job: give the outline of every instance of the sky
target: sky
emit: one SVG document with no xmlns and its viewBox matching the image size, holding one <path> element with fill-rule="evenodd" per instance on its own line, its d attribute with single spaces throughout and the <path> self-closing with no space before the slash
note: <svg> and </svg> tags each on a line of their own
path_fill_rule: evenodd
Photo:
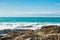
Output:
<svg viewBox="0 0 60 40">
<path fill-rule="evenodd" d="M 0 0 L 0 17 L 60 17 L 60 0 Z"/>
</svg>

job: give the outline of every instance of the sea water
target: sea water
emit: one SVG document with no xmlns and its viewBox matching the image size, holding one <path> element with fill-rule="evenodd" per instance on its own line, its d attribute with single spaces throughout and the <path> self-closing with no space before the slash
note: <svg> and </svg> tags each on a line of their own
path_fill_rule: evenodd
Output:
<svg viewBox="0 0 60 40">
<path fill-rule="evenodd" d="M 60 22 L 60 17 L 0 17 L 0 22 Z"/>
<path fill-rule="evenodd" d="M 60 17 L 0 17 L 0 30 L 9 29 L 13 30 L 14 29 L 32 29 L 30 30 L 40 29 L 42 27 L 40 26 L 53 25 L 59 25 L 60 27 Z M 31 27 L 25 27 L 27 26 L 33 26 Z"/>
</svg>

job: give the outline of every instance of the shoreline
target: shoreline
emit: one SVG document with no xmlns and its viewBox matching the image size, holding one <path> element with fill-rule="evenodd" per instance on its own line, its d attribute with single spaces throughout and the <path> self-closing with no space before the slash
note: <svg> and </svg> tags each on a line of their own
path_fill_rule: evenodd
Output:
<svg viewBox="0 0 60 40">
<path fill-rule="evenodd" d="M 48 37 L 50 38 L 49 36 L 52 36 L 53 37 L 52 35 L 54 35 L 55 34 L 56 35 L 56 34 L 59 34 L 60 35 L 60 26 L 57 25 L 47 25 L 47 26 L 42 26 L 41 29 L 36 29 L 36 30 L 29 30 L 29 29 L 25 29 L 23 30 L 23 29 L 14 29 L 15 30 L 5 29 L 5 30 L 2 30 L 2 32 L 8 32 L 6 33 L 8 35 L 2 36 L 1 34 L 0 37 L 1 39 L 13 39 L 16 40 L 22 38 L 22 39 L 27 40 L 28 39 L 28 40 L 31 40 L 32 39 L 33 40 L 34 39 L 35 40 L 36 38 L 40 40 L 40 39 L 45 39 L 45 35 L 47 37 L 46 40 L 47 40 Z M 50 35 L 48 36 L 48 35 Z M 48 29 L 48 30 L 47 30 Z M 43 38 L 44 37 L 44 38 Z"/>
</svg>

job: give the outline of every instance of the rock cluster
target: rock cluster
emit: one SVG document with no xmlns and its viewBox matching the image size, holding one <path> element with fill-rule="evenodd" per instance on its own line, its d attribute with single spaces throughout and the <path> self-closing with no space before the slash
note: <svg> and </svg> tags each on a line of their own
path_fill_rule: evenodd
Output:
<svg viewBox="0 0 60 40">
<path fill-rule="evenodd" d="M 60 26 L 54 25 L 51 25 L 47 26 L 42 26 L 41 29 L 33 30 L 27 30 L 20 32 L 13 32 L 13 31 L 6 33 L 8 34 L 4 37 L 0 37 L 1 40 L 60 40 Z"/>
<path fill-rule="evenodd" d="M 40 30 L 40 39 L 43 40 L 60 40 L 60 26 L 54 25 L 51 25 L 47 26 L 42 26 Z"/>
<path fill-rule="evenodd" d="M 45 34 L 49 34 L 56 33 L 60 33 L 60 26 L 54 25 L 51 25 L 47 26 L 42 26 L 40 31 L 44 33 Z"/>
</svg>

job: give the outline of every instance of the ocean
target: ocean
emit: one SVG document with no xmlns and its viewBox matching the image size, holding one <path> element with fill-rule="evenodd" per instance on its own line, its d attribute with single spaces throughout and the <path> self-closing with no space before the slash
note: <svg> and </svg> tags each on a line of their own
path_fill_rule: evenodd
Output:
<svg viewBox="0 0 60 40">
<path fill-rule="evenodd" d="M 0 22 L 60 22 L 60 17 L 0 17 Z"/>
<path fill-rule="evenodd" d="M 39 29 L 42 27 L 40 26 L 51 25 L 60 25 L 60 17 L 0 17 L 0 30 L 9 29 L 33 29 L 31 30 Z M 33 26 L 30 28 L 25 26 Z"/>
</svg>

